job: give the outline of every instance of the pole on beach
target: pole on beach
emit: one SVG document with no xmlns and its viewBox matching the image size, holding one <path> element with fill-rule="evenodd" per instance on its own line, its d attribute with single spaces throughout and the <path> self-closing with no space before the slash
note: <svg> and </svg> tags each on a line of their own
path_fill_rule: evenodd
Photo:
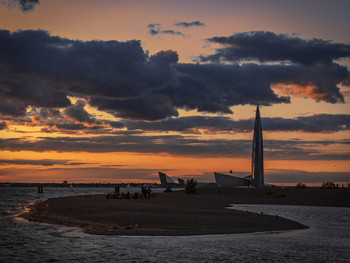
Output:
<svg viewBox="0 0 350 263">
<path fill-rule="evenodd" d="M 38 194 L 42 194 L 43 192 L 43 186 L 38 186 Z"/>
<path fill-rule="evenodd" d="M 113 192 L 117 195 L 119 195 L 120 189 L 120 187 L 119 186 L 115 186 L 115 192 Z"/>
</svg>

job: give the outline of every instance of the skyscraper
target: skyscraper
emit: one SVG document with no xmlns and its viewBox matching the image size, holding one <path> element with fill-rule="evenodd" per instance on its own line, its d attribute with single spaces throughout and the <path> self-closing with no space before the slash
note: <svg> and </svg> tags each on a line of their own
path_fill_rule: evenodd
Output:
<svg viewBox="0 0 350 263">
<path fill-rule="evenodd" d="M 260 116 L 259 105 L 257 105 L 256 115 L 254 128 L 254 132 L 252 150 L 252 185 L 255 186 L 259 187 L 264 185 L 264 177 L 263 156 L 263 144 L 262 129 L 261 120 Z"/>
<path fill-rule="evenodd" d="M 234 187 L 247 186 L 251 185 L 257 187 L 264 186 L 264 178 L 263 155 L 263 145 L 262 128 L 259 107 L 257 104 L 255 123 L 254 128 L 254 132 L 252 148 L 252 168 L 251 175 L 242 178 L 232 175 L 232 173 L 228 174 L 214 172 L 215 180 L 218 186 Z"/>
</svg>

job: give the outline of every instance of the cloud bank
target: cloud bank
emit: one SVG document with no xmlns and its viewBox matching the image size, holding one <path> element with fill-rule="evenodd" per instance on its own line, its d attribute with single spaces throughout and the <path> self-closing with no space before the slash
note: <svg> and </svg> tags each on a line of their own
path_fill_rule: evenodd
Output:
<svg viewBox="0 0 350 263">
<path fill-rule="evenodd" d="M 13 164 L 18 165 L 31 165 L 46 166 L 63 165 L 67 166 L 66 165 L 70 166 L 71 165 L 79 165 L 88 164 L 86 163 L 79 162 L 75 162 L 68 160 L 62 160 L 44 159 L 38 160 L 22 159 L 8 160 L 0 159 L 0 165 L 4 164 L 11 165 Z"/>
<path fill-rule="evenodd" d="M 315 39 L 307 40 L 285 34 L 277 34 L 267 31 L 253 31 L 249 32 L 237 33 L 228 37 L 213 37 L 206 40 L 212 43 L 217 43 L 223 45 L 224 47 L 216 50 L 216 54 L 205 56 L 201 56 L 201 60 L 214 62 L 223 61 L 242 61 L 257 60 L 261 62 L 286 61 L 307 65 L 324 64 L 329 65 L 336 59 L 350 57 L 350 44 L 333 43 L 333 42 L 320 39 Z"/>
<path fill-rule="evenodd" d="M 81 41 L 52 36 L 47 32 L 40 30 L 31 30 L 12 32 L 0 29 L 0 114 L 7 117 L 26 116 L 30 107 L 48 110 L 64 109 L 65 115 L 77 121 L 84 121 L 91 124 L 93 120 L 80 105 L 72 105 L 69 97 L 81 98 L 88 104 L 122 119 L 154 121 L 179 116 L 178 109 L 192 110 L 214 113 L 231 113 L 230 106 L 241 105 L 270 105 L 290 102 L 290 96 L 301 95 L 311 99 L 333 103 L 344 103 L 344 97 L 337 86 L 349 80 L 349 70 L 345 67 L 333 62 L 332 59 L 348 56 L 348 45 L 331 43 L 324 41 L 311 41 L 271 34 L 276 44 L 280 43 L 282 51 L 274 55 L 263 45 L 267 34 L 253 33 L 242 34 L 247 38 L 247 45 L 261 46 L 253 55 L 240 53 L 233 58 L 252 58 L 264 60 L 279 59 L 288 59 L 297 63 L 259 64 L 255 63 L 241 64 L 231 64 L 217 63 L 212 57 L 207 57 L 207 61 L 214 61 L 209 63 L 178 63 L 178 53 L 169 49 L 150 55 L 142 49 L 140 41 L 134 40 L 124 42 L 112 41 Z M 323 46 L 323 50 L 329 48 L 329 52 L 321 53 L 313 52 L 312 59 L 306 59 L 302 50 L 295 56 L 284 54 L 289 46 L 296 49 L 294 42 L 298 43 L 308 51 L 315 45 Z M 232 38 L 217 39 L 217 42 L 230 44 L 229 48 L 234 48 Z M 265 52 L 265 56 L 260 55 Z"/>
<path fill-rule="evenodd" d="M 97 153 L 120 152 L 151 153 L 159 154 L 164 153 L 178 156 L 215 157 L 248 158 L 251 156 L 251 140 L 226 140 L 220 139 L 208 140 L 192 138 L 188 138 L 178 135 L 157 135 L 153 136 L 131 135 L 123 135 L 125 136 L 71 137 L 41 137 L 34 141 L 30 139 L 17 138 L 5 139 L 0 139 L 0 150 L 15 151 L 28 151 L 43 152 L 47 151 L 64 152 L 84 152 Z M 350 152 L 335 153 L 333 152 L 328 153 L 317 147 L 333 145 L 350 145 L 350 140 L 327 141 L 277 140 L 264 140 L 265 157 L 270 160 L 350 160 Z"/>
<path fill-rule="evenodd" d="M 235 121 L 228 117 L 218 116 L 211 117 L 207 116 L 187 116 L 189 117 L 169 118 L 164 120 L 153 122 L 139 121 L 125 122 L 125 126 L 130 130 L 139 129 L 143 131 L 151 131 L 155 132 L 164 131 L 191 132 L 198 130 L 207 130 L 211 133 L 216 132 L 220 133 L 221 132 L 251 132 L 254 126 L 254 119 L 240 120 Z M 298 117 L 293 119 L 283 118 L 262 118 L 262 122 L 264 131 L 275 131 L 279 132 L 284 131 L 298 131 L 314 133 L 325 133 L 342 131 L 346 130 L 350 130 L 350 115 L 344 114 L 335 115 L 329 114 L 318 114 L 318 115 Z"/>
</svg>

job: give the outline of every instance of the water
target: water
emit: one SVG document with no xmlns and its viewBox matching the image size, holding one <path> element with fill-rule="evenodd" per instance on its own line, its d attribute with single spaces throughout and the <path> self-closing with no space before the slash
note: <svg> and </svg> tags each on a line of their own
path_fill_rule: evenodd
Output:
<svg viewBox="0 0 350 263">
<path fill-rule="evenodd" d="M 247 210 L 255 212 L 276 215 L 295 220 L 311 227 L 305 230 L 243 234 L 189 236 L 179 237 L 98 236 L 82 233 L 79 229 L 25 221 L 17 219 L 16 214 L 22 211 L 29 202 L 53 197 L 82 194 L 106 194 L 114 189 L 102 188 L 44 188 L 44 195 L 36 195 L 36 188 L 21 188 L 9 187 L 0 189 L 0 257 L 0 262 L 221 262 L 350 262 L 350 208 L 314 207 L 294 206 L 258 205 L 234 205 L 235 209 Z"/>
</svg>

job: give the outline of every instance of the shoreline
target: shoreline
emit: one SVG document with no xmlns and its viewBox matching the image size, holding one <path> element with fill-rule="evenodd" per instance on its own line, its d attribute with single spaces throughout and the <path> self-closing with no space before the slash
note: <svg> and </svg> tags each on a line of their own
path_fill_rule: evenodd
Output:
<svg viewBox="0 0 350 263">
<path fill-rule="evenodd" d="M 85 232 L 91 234 L 114 235 L 157 236 L 176 236 L 222 234 L 230 234 L 305 229 L 309 227 L 294 221 L 276 216 L 259 214 L 226 208 L 231 204 L 246 203 L 265 204 L 347 206 L 350 199 L 350 191 L 344 191 L 336 192 L 331 189 L 315 189 L 249 188 L 199 188 L 199 195 L 187 195 L 182 191 L 159 194 L 154 198 L 145 200 L 132 200 L 106 199 L 106 195 L 96 195 L 74 196 L 55 198 L 37 202 L 30 206 L 30 211 L 19 216 L 31 221 L 35 221 L 52 224 L 79 227 Z"/>
</svg>

